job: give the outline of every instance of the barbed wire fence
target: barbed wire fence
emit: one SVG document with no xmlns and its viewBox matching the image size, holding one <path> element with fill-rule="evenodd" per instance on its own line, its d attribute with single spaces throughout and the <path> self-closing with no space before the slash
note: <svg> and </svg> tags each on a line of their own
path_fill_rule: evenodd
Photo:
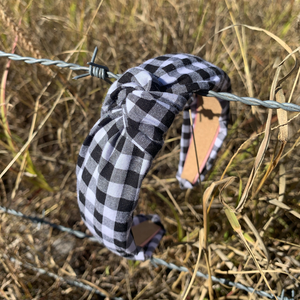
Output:
<svg viewBox="0 0 300 300">
<path fill-rule="evenodd" d="M 106 82 L 111 83 L 110 79 L 118 79 L 123 75 L 111 73 L 106 66 L 99 65 L 94 62 L 98 51 L 96 46 L 93 54 L 91 62 L 88 63 L 89 67 L 85 67 L 77 64 L 64 62 L 60 60 L 38 59 L 31 57 L 25 57 L 15 54 L 0 51 L 0 57 L 7 58 L 16 61 L 22 61 L 28 64 L 41 64 L 45 66 L 56 66 L 62 68 L 67 68 L 76 71 L 85 71 L 86 73 L 76 76 L 72 79 L 78 79 L 90 76 L 105 80 Z M 261 100 L 251 97 L 240 97 L 231 93 L 208 91 L 202 91 L 198 93 L 204 96 L 216 97 L 220 99 L 235 102 L 240 102 L 247 105 L 254 106 L 262 106 L 271 109 L 281 109 L 292 112 L 300 112 L 300 106 L 292 103 L 281 103 L 271 100 Z M 72 286 L 78 287 L 95 293 L 105 297 L 109 296 L 110 299 L 123 300 L 121 297 L 112 297 L 106 293 L 102 292 L 98 289 L 74 279 L 66 278 L 57 275 L 44 269 L 36 267 L 28 263 L 24 263 L 13 257 L 3 254 L 2 257 L 6 258 L 17 264 L 29 269 L 33 270 L 41 274 L 45 274 L 52 278 L 66 283 Z M 20 212 L 6 207 L 0 206 L 0 211 L 7 214 L 26 219 L 33 223 L 40 224 L 45 224 L 63 232 L 73 235 L 78 238 L 86 238 L 93 242 L 98 242 L 96 238 L 83 232 L 57 224 L 53 223 L 42 218 L 26 215 Z M 274 299 L 273 295 L 264 291 L 260 291 L 237 282 L 233 282 L 227 279 L 212 276 L 212 281 L 232 287 L 270 299 Z M 165 260 L 153 257 L 150 261 L 155 266 L 160 265 L 181 272 L 191 272 L 185 267 L 176 265 L 165 261 Z M 280 300 L 294 300 L 295 294 L 294 290 L 289 291 L 291 296 L 285 296 L 286 291 L 283 288 L 281 295 L 276 297 Z M 196 276 L 206 279 L 209 276 L 197 271 Z"/>
</svg>

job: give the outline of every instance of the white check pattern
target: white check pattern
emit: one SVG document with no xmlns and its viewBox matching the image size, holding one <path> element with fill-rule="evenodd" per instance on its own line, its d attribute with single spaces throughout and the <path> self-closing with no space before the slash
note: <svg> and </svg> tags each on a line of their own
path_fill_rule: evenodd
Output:
<svg viewBox="0 0 300 300">
<path fill-rule="evenodd" d="M 143 216 L 144 215 L 132 216 L 137 205 L 141 184 L 151 165 L 152 161 L 163 145 L 163 135 L 171 125 L 176 115 L 185 108 L 184 113 L 184 120 L 182 129 L 180 163 L 177 175 L 182 187 L 190 187 L 190 184 L 182 180 L 180 176 L 191 137 L 188 112 L 185 106 L 193 94 L 201 90 L 230 91 L 230 80 L 224 71 L 200 58 L 189 54 L 178 54 L 174 55 L 164 55 L 147 61 L 141 65 L 127 70 L 110 88 L 102 106 L 101 116 L 99 120 L 93 127 L 84 142 L 80 151 L 76 170 L 77 179 L 78 202 L 81 215 L 86 225 L 93 235 L 111 251 L 128 259 L 141 260 L 149 259 L 164 234 L 164 230 L 157 215 Z M 136 247 L 130 228 L 146 220 L 151 220 L 162 227 L 159 233 L 144 247 Z M 220 119 L 221 130 L 206 166 L 206 171 L 210 168 L 213 160 L 226 135 L 227 120 L 229 112 L 229 102 L 221 102 L 223 109 Z M 191 108 L 195 111 L 195 101 L 192 101 Z"/>
</svg>

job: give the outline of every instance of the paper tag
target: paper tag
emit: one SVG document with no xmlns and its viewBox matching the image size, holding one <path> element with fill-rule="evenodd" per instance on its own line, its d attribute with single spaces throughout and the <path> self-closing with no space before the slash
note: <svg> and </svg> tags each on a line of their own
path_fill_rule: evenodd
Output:
<svg viewBox="0 0 300 300">
<path fill-rule="evenodd" d="M 146 222 L 139 223 L 139 224 L 132 227 L 131 229 L 135 242 L 136 245 L 142 247 L 146 245 L 162 228 L 158 225 L 150 221 L 144 221 Z"/>
<path fill-rule="evenodd" d="M 198 104 L 197 113 L 195 118 L 194 125 L 194 133 L 196 145 L 198 161 L 198 164 L 197 163 L 193 137 L 191 138 L 189 147 L 181 176 L 181 178 L 185 179 L 194 184 L 195 184 L 207 161 L 219 132 L 219 118 L 221 114 L 222 108 L 218 100 L 214 97 L 203 97 L 197 94 Z M 199 164 L 199 172 L 197 166 L 198 166 Z"/>
</svg>

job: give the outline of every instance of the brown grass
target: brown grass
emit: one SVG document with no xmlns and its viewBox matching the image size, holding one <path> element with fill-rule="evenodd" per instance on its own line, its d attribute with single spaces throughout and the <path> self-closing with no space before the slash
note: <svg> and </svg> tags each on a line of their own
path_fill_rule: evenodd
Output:
<svg viewBox="0 0 300 300">
<path fill-rule="evenodd" d="M 256 265 L 242 241 L 235 233 L 225 215 L 222 203 L 216 193 L 209 211 L 203 211 L 203 193 L 210 184 L 219 181 L 226 167 L 225 177 L 234 176 L 238 178 L 221 193 L 228 206 L 236 207 L 246 185 L 263 136 L 268 111 L 258 107 L 254 116 L 251 108 L 240 103 L 231 103 L 231 122 L 228 136 L 213 169 L 200 186 L 190 191 L 181 190 L 175 179 L 178 157 L 181 116 L 176 118 L 166 137 L 167 141 L 143 183 L 137 212 L 161 214 L 167 233 L 154 256 L 187 268 L 191 271 L 186 273 L 153 266 L 148 262 L 136 263 L 117 257 L 97 243 L 81 240 L 43 225 L 32 224 L 28 221 L 2 213 L 0 217 L 0 295 L 4 299 L 100 299 L 96 295 L 25 267 L 27 263 L 68 279 L 76 279 L 97 287 L 111 295 L 125 299 L 181 299 L 188 287 L 196 264 L 200 271 L 241 283 L 270 293 L 268 285 L 277 296 L 285 288 L 287 296 L 293 288 L 299 298 L 300 249 L 299 194 L 299 120 L 295 113 L 287 113 L 288 124 L 289 136 L 282 157 L 278 159 L 278 165 L 265 176 L 272 158 L 278 153 L 278 129 L 271 130 L 269 147 L 254 179 L 244 208 L 237 218 L 249 246 L 262 271 Z M 117 0 L 105 1 L 44 0 L 38 1 L 3 0 L 0 9 L 0 50 L 12 53 L 12 44 L 17 41 L 16 54 L 66 60 L 84 65 L 89 61 L 95 46 L 99 49 L 97 62 L 106 65 L 115 73 L 121 73 L 149 58 L 166 53 L 186 52 L 201 56 L 224 69 L 231 77 L 234 93 L 241 96 L 253 95 L 260 99 L 268 99 L 275 74 L 274 64 L 283 60 L 289 53 L 267 33 L 232 24 L 245 24 L 267 30 L 283 41 L 293 50 L 299 47 L 299 27 L 297 23 L 300 7 L 297 1 L 183 1 L 174 0 L 134 1 Z M 25 64 L 20 62 L 11 62 L 1 87 L 5 94 L 0 103 L 0 153 L 1 173 L 27 142 L 28 146 L 0 180 L 0 204 L 78 230 L 86 231 L 77 209 L 75 166 L 81 144 L 99 115 L 102 101 L 109 85 L 94 78 L 72 81 L 70 71 Z M 250 295 L 238 289 L 209 282 L 195 277 L 186 299 L 207 299 L 209 294 L 217 299 L 249 299 Z M 296 80 L 297 69 L 282 85 L 286 100 L 299 104 L 299 86 Z M 175 200 L 182 211 L 179 218 L 184 240 L 178 240 L 178 223 L 172 212 L 156 191 L 171 202 Z M 208 229 L 206 241 L 200 245 L 205 251 L 197 263 L 199 248 L 198 236 L 205 224 Z M 293 66 L 293 59 L 289 58 L 282 66 L 281 79 Z M 8 60 L 1 58 L 0 63 L 1 78 Z M 272 113 L 271 128 L 278 125 L 276 112 Z M 10 261 L 9 256 L 19 260 L 23 265 Z M 268 261 L 264 246 L 270 256 Z M 260 298 L 253 293 L 252 299 Z"/>
</svg>

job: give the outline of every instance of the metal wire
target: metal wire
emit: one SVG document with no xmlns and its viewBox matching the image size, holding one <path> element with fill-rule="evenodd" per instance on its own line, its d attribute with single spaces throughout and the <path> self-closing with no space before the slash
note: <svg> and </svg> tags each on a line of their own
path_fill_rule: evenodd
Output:
<svg viewBox="0 0 300 300">
<path fill-rule="evenodd" d="M 225 285 L 238 288 L 238 289 L 243 290 L 249 293 L 254 293 L 260 296 L 266 297 L 270 299 L 274 299 L 274 296 L 266 292 L 262 291 L 255 290 L 254 288 L 245 286 L 243 284 L 234 282 L 231 281 L 223 278 L 218 278 L 214 276 L 211 277 L 212 281 Z M 158 265 L 157 264 L 165 266 L 171 269 L 173 269 L 177 270 L 181 272 L 188 272 L 190 271 L 186 268 L 181 266 L 178 266 L 172 263 L 168 263 L 165 261 L 161 259 L 156 258 L 152 258 L 151 261 L 154 265 Z M 286 296 L 284 296 L 284 291 L 283 289 L 281 296 L 276 298 L 283 300 L 291 300 L 295 298 L 290 298 Z M 199 277 L 203 278 L 208 279 L 208 275 L 203 274 L 199 271 L 198 270 L 196 274 L 198 278 Z"/>
<path fill-rule="evenodd" d="M 61 281 L 66 283 L 72 286 L 78 287 L 95 293 L 104 297 L 108 296 L 104 294 L 98 290 L 90 286 L 79 281 L 62 277 L 55 274 L 44 269 L 36 267 L 31 264 L 27 263 L 24 263 L 12 257 L 8 257 L 7 255 L 1 255 L 6 258 L 7 258 L 14 263 L 18 264 L 28 269 L 34 270 L 35 271 L 41 274 L 45 274 L 50 277 Z M 123 298 L 115 297 L 114 298 L 110 298 L 110 299 L 117 300 L 123 300 Z"/>
<path fill-rule="evenodd" d="M 217 97 L 217 98 L 229 101 L 238 102 L 252 106 L 259 106 L 259 105 L 272 109 L 282 109 L 287 111 L 296 112 L 300 112 L 300 106 L 292 103 L 281 103 L 271 100 L 264 100 L 264 101 L 251 97 L 240 97 L 233 94 L 224 92 L 204 91 L 200 91 L 199 94 L 206 96 Z"/>
<path fill-rule="evenodd" d="M 75 236 L 79 238 L 87 238 L 94 242 L 99 242 L 95 238 L 82 232 L 47 221 L 41 218 L 24 215 L 24 214 L 18 211 L 1 206 L 0 207 L 0 211 L 9 214 L 29 220 L 34 223 L 42 224 L 46 224 L 52 227 L 61 231 L 66 232 Z M 225 285 L 238 288 L 238 289 L 243 290 L 249 293 L 254 293 L 260 296 L 266 297 L 270 299 L 274 299 L 273 295 L 263 291 L 258 291 L 251 287 L 246 286 L 240 283 L 233 282 L 227 279 L 219 278 L 212 276 L 212 281 Z M 182 266 L 178 266 L 172 263 L 168 263 L 162 259 L 156 258 L 151 258 L 151 262 L 156 266 L 161 265 L 168 267 L 169 269 L 173 269 L 182 272 L 189 272 L 189 270 Z M 46 270 L 40 269 L 45 273 L 52 277 L 59 279 L 76 286 L 84 288 L 82 283 L 77 281 L 72 283 L 68 280 L 60 277 L 54 274 L 50 275 Z M 284 295 L 285 292 L 284 289 L 280 297 L 277 296 L 278 299 L 283 300 L 293 300 L 294 296 L 293 295 L 294 291 L 292 291 L 292 299 Z M 195 274 L 199 277 L 207 279 L 209 276 L 204 274 L 199 271 Z M 41 272 L 39 268 L 34 267 L 29 264 L 31 268 L 39 272 Z M 90 290 L 93 289 L 89 286 Z M 26 264 L 23 264 L 26 268 Z M 122 299 L 120 298 L 114 298 L 117 299 Z"/>
<path fill-rule="evenodd" d="M 36 217 L 25 215 L 22 213 L 6 207 L 0 206 L 0 211 L 16 216 L 29 220 L 33 223 L 42 224 L 40 223 L 46 224 L 50 226 L 63 232 L 66 232 L 75 236 L 79 238 L 86 238 L 94 242 L 98 242 L 96 238 L 90 235 L 88 235 L 80 231 L 74 230 L 70 228 L 50 222 L 44 219 Z"/>
<path fill-rule="evenodd" d="M 24 57 L 14 54 L 4 52 L 0 50 L 0 57 L 4 57 L 16 61 L 23 61 L 29 64 L 34 64 L 38 63 L 46 66 L 55 65 L 61 68 L 68 68 L 74 71 L 86 71 L 87 73 L 80 75 L 74 77 L 73 79 L 78 79 L 83 78 L 89 76 L 93 76 L 104 80 L 110 83 L 112 82 L 108 78 L 120 79 L 121 74 L 115 74 L 109 71 L 109 69 L 105 66 L 99 65 L 94 63 L 98 50 L 96 46 L 93 54 L 91 62 L 88 63 L 89 67 L 85 67 L 72 63 L 67 63 L 63 61 L 59 60 L 42 59 L 38 59 L 30 57 Z M 240 97 L 236 95 L 229 93 L 224 92 L 204 91 L 199 91 L 199 94 L 206 96 L 216 97 L 224 100 L 236 102 L 240 102 L 247 105 L 254 106 L 258 106 L 260 105 L 266 108 L 275 109 L 282 109 L 287 111 L 296 112 L 300 112 L 300 106 L 292 103 L 279 103 L 275 101 L 271 100 L 264 100 L 264 101 L 251 97 Z"/>
</svg>

